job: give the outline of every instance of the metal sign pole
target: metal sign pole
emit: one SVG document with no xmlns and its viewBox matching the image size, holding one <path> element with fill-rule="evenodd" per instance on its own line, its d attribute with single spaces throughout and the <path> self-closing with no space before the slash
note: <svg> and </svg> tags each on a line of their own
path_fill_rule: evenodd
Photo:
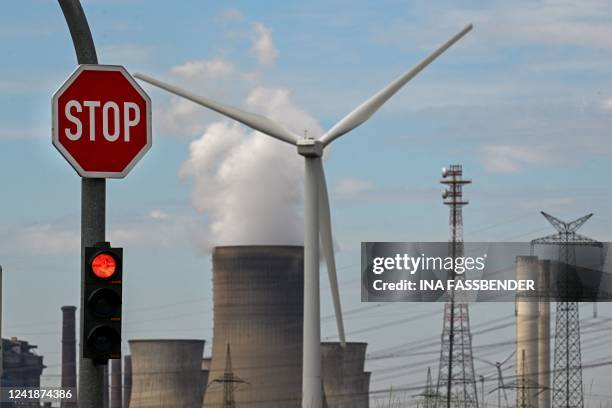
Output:
<svg viewBox="0 0 612 408">
<path fill-rule="evenodd" d="M 81 340 L 80 345 L 82 349 L 83 329 L 83 310 L 84 254 L 84 248 L 105 241 L 105 215 L 106 179 L 82 178 L 81 187 L 81 292 L 80 323 Z M 87 20 L 79 0 L 58 0 L 70 31 L 78 63 L 83 64 L 98 64 L 97 55 Z M 80 407 L 101 408 L 103 403 L 104 365 L 95 365 L 91 359 L 83 359 L 79 352 L 78 402 Z"/>
</svg>

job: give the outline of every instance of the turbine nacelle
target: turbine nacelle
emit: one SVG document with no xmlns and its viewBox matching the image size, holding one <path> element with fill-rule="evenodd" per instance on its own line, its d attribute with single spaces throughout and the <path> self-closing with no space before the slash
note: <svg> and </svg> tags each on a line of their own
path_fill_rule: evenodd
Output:
<svg viewBox="0 0 612 408">
<path fill-rule="evenodd" d="M 296 143 L 298 150 L 298 154 L 299 154 L 305 157 L 315 158 L 316 157 L 322 157 L 324 145 L 320 140 L 309 138 L 301 138 Z"/>
</svg>

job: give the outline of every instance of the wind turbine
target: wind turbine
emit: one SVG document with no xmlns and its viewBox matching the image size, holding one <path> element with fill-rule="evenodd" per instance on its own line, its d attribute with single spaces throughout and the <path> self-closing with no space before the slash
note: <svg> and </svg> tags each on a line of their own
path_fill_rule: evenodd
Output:
<svg viewBox="0 0 612 408">
<path fill-rule="evenodd" d="M 498 395 L 498 408 L 502 408 L 501 401 L 501 393 L 503 389 L 505 403 L 506 401 L 506 407 L 509 407 L 508 396 L 507 398 L 506 388 L 508 388 L 504 383 L 502 368 L 503 365 L 511 359 L 514 355 L 516 351 L 513 351 L 508 357 L 501 362 L 500 361 L 494 363 L 487 360 L 481 358 L 475 357 L 473 358 L 475 359 L 495 367 L 497 371 L 498 382 L 498 386 L 493 390 L 489 392 L 489 394 L 497 389 Z"/>
<path fill-rule="evenodd" d="M 320 336 L 319 235 L 327 266 L 341 346 L 345 347 L 345 338 L 336 271 L 330 217 L 329 199 L 321 157 L 326 146 L 336 139 L 367 121 L 379 108 L 412 78 L 472 29 L 471 23 L 450 39 L 422 61 L 358 106 L 318 139 L 297 135 L 269 118 L 217 102 L 142 74 L 135 73 L 135 77 L 174 94 L 178 95 L 235 120 L 253 129 L 297 147 L 297 153 L 305 158 L 304 273 L 304 298 L 302 404 L 302 408 L 322 408 L 322 399 Z"/>
</svg>

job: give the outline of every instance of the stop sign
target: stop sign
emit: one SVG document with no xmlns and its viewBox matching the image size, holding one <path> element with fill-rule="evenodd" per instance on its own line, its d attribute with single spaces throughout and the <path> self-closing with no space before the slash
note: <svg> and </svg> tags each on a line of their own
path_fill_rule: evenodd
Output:
<svg viewBox="0 0 612 408">
<path fill-rule="evenodd" d="M 100 65 L 80 65 L 52 97 L 52 143 L 82 177 L 105 178 L 123 178 L 147 151 L 151 146 L 151 104 L 148 96 L 122 66 Z"/>
</svg>

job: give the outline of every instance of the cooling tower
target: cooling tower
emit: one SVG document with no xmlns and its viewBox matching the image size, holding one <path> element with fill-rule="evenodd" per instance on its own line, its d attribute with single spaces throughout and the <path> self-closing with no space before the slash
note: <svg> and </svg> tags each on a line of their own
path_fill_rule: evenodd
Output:
<svg viewBox="0 0 612 408">
<path fill-rule="evenodd" d="M 303 248 L 299 246 L 228 246 L 215 248 L 212 257 L 213 267 L 214 332 L 211 367 L 204 404 L 205 408 L 220 407 L 223 394 L 223 384 L 212 382 L 224 375 L 227 345 L 231 347 L 231 359 L 233 375 L 249 384 L 239 384 L 234 391 L 236 406 L 254 408 L 280 408 L 299 407 L 301 403 L 302 332 L 303 314 Z"/>
<path fill-rule="evenodd" d="M 76 390 L 76 341 L 75 316 L 76 306 L 61 306 L 62 316 L 62 352 L 61 357 L 62 361 L 61 372 L 61 385 L 62 389 L 72 388 L 73 392 Z M 76 401 L 69 401 L 61 400 L 61 408 L 74 408 L 77 406 Z"/>
<path fill-rule="evenodd" d="M 542 389 L 538 396 L 538 408 L 550 408 L 551 404 L 551 393 L 550 389 L 551 385 L 550 344 L 550 299 L 544 296 L 539 303 L 538 334 L 538 382 Z M 545 293 L 549 290 L 551 270 L 551 262 L 547 260 L 542 260 L 539 262 L 538 275 L 538 286 L 541 293 Z"/>
<path fill-rule="evenodd" d="M 129 408 L 201 408 L 202 401 L 201 363 L 205 340 L 172 340 L 129 340 L 132 370 L 132 387 Z"/>
<path fill-rule="evenodd" d="M 517 407 L 537 407 L 538 397 L 538 326 L 539 302 L 535 299 L 531 299 L 527 301 L 521 301 L 521 295 L 518 293 L 516 307 L 516 342 L 517 348 L 516 357 L 517 391 Z M 516 273 L 517 279 L 529 279 L 537 282 L 538 271 L 539 267 L 538 257 L 534 256 L 518 256 L 516 259 Z"/>
<path fill-rule="evenodd" d="M 110 362 L 111 371 L 110 388 L 110 408 L 122 408 L 122 368 L 121 359 L 111 359 Z"/>
<path fill-rule="evenodd" d="M 346 347 L 342 348 L 339 342 L 325 342 L 321 344 L 322 364 L 322 370 L 324 393 L 327 408 L 369 408 L 369 383 L 370 373 L 364 372 L 364 366 L 367 343 L 346 343 Z"/>
<path fill-rule="evenodd" d="M 211 358 L 204 358 L 202 359 L 201 368 L 201 373 L 203 394 L 203 398 L 205 398 L 205 395 L 208 384 L 211 364 Z"/>
<path fill-rule="evenodd" d="M 127 354 L 124 358 L 124 375 L 123 382 L 124 386 L 123 397 L 123 404 L 124 408 L 129 408 L 130 404 L 131 391 L 132 387 L 132 371 L 131 356 Z"/>
</svg>

